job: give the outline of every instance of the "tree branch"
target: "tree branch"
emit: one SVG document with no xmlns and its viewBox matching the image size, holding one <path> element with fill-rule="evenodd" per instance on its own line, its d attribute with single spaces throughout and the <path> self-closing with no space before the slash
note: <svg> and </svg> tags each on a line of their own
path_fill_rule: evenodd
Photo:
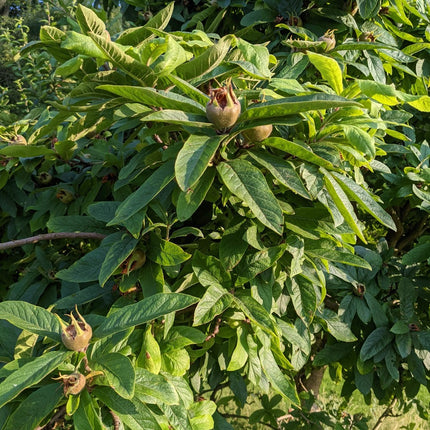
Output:
<svg viewBox="0 0 430 430">
<path fill-rule="evenodd" d="M 392 410 L 395 405 L 397 401 L 397 399 L 395 396 L 393 399 L 386 409 L 378 419 L 375 425 L 372 430 L 379 430 L 381 427 L 383 422 L 386 418 L 392 414 Z"/>
<path fill-rule="evenodd" d="M 25 238 L 2 243 L 0 243 L 0 251 L 17 247 L 23 246 L 28 244 L 35 243 L 42 240 L 65 239 L 97 239 L 102 240 L 107 236 L 101 233 L 89 232 L 80 232 L 76 233 L 70 232 L 59 232 L 57 233 L 47 233 Z"/>
<path fill-rule="evenodd" d="M 224 413 L 221 415 L 225 418 L 230 418 L 243 419 L 249 421 L 249 416 L 240 415 L 234 414 Z M 271 425 L 271 424 L 260 421 L 259 424 L 266 426 L 272 429 L 278 430 L 277 427 Z"/>
</svg>

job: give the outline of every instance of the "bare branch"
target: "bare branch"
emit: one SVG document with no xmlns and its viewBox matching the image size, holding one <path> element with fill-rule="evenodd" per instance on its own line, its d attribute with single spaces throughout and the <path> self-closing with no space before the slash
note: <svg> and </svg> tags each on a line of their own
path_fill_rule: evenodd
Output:
<svg viewBox="0 0 430 430">
<path fill-rule="evenodd" d="M 97 239 L 102 240 L 107 236 L 101 233 L 89 232 L 80 232 L 76 233 L 70 232 L 59 232 L 57 233 L 47 233 L 25 238 L 2 243 L 0 243 L 0 251 L 13 248 L 22 246 L 44 240 L 65 239 Z"/>
</svg>

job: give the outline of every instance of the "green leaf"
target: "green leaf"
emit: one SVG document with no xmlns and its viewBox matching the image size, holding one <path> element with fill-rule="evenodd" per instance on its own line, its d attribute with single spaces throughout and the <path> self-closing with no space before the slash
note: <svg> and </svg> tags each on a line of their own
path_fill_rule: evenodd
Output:
<svg viewBox="0 0 430 430">
<path fill-rule="evenodd" d="M 402 260 L 402 264 L 408 265 L 412 265 L 418 263 L 424 262 L 430 258 L 430 243 L 423 243 L 414 246 L 410 251 L 403 255 Z"/>
<path fill-rule="evenodd" d="M 90 37 L 83 34 L 72 31 L 67 31 L 66 34 L 67 37 L 61 42 L 61 47 L 65 49 L 70 50 L 78 54 L 84 55 L 96 58 L 107 59 L 109 58 L 104 53 Z"/>
<path fill-rule="evenodd" d="M 277 137 L 270 137 L 264 140 L 264 145 L 272 147 L 288 153 L 300 159 L 308 162 L 314 164 L 324 167 L 328 169 L 333 169 L 332 163 L 325 159 L 317 155 L 312 151 L 310 147 L 294 142 L 289 141 L 285 139 Z"/>
<path fill-rule="evenodd" d="M 363 153 L 368 157 L 373 158 L 375 157 L 376 151 L 374 140 L 369 134 L 362 130 L 358 127 L 354 126 L 343 126 L 346 138 L 353 147 Z"/>
<path fill-rule="evenodd" d="M 139 62 L 124 52 L 120 45 L 109 41 L 106 37 L 99 36 L 95 34 L 91 33 L 89 35 L 91 38 L 114 65 L 116 67 L 124 71 L 128 75 L 144 86 L 149 86 L 153 84 L 155 80 L 155 76 L 151 68 Z"/>
<path fill-rule="evenodd" d="M 358 220 L 353 207 L 345 193 L 333 176 L 327 171 L 323 171 L 324 175 L 324 180 L 327 190 L 335 203 L 338 209 L 348 224 L 361 240 L 365 243 L 367 243 L 365 239 Z"/>
<path fill-rule="evenodd" d="M 216 316 L 220 314 L 229 307 L 233 300 L 233 296 L 225 289 L 220 286 L 212 285 L 208 287 L 203 296 L 199 301 L 195 310 L 193 325 L 196 326 L 212 321 Z"/>
<path fill-rule="evenodd" d="M 136 397 L 130 400 L 122 398 L 110 388 L 97 386 L 92 393 L 106 406 L 117 414 L 121 421 L 131 429 L 136 430 L 145 430 L 149 429 L 154 430 L 162 430 L 148 406 L 147 406 L 139 400 Z"/>
<path fill-rule="evenodd" d="M 322 78 L 327 81 L 333 90 L 339 95 L 343 92 L 343 88 L 342 73 L 341 69 L 337 61 L 330 57 L 312 52 L 313 51 L 308 51 L 307 54 L 310 61 L 321 74 Z"/>
<path fill-rule="evenodd" d="M 205 106 L 210 100 L 209 96 L 204 93 L 194 86 L 185 80 L 182 79 L 177 76 L 171 74 L 166 78 L 171 82 L 186 95 L 197 102 L 203 106 Z"/>
<path fill-rule="evenodd" d="M 29 331 L 29 332 L 48 337 L 58 342 L 61 342 L 61 326 L 54 314 L 41 307 L 29 303 L 18 301 L 4 301 L 0 303 L 0 319 L 6 320 L 20 329 Z"/>
<path fill-rule="evenodd" d="M 107 230 L 104 223 L 96 220 L 92 218 L 87 216 L 73 215 L 68 215 L 66 216 L 58 216 L 50 218 L 47 224 L 48 229 L 54 232 L 98 232 L 105 233 L 110 230 Z"/>
<path fill-rule="evenodd" d="M 225 231 L 220 242 L 219 253 L 220 261 L 227 270 L 231 270 L 239 263 L 248 247 L 248 243 L 242 239 L 245 233 L 245 219 L 229 228 Z"/>
<path fill-rule="evenodd" d="M 108 223 L 108 225 L 112 225 L 124 222 L 139 211 L 148 205 L 174 178 L 174 161 L 170 160 L 161 165 L 140 187 L 140 188 L 128 196 L 120 205 L 116 212 L 115 218 Z"/>
<path fill-rule="evenodd" d="M 269 68 L 269 53 L 268 48 L 262 45 L 252 44 L 240 38 L 236 38 L 236 45 L 240 52 L 242 53 L 243 57 L 255 70 L 252 76 L 258 79 L 266 79 L 270 78 L 272 74 Z M 237 61 L 233 62 L 237 64 L 241 62 Z"/>
<path fill-rule="evenodd" d="M 357 4 L 359 9 L 360 14 L 363 19 L 367 19 L 377 15 L 381 7 L 381 0 L 357 0 Z"/>
<path fill-rule="evenodd" d="M 147 21 L 145 25 L 141 27 L 133 27 L 123 31 L 117 39 L 116 42 L 125 45 L 137 45 L 145 39 L 153 35 L 151 29 L 155 29 L 162 30 L 166 28 L 172 16 L 174 9 L 174 2 L 172 2 Z M 133 4 L 130 0 L 129 4 Z"/>
<path fill-rule="evenodd" d="M 190 258 L 191 254 L 186 253 L 181 247 L 169 241 L 160 238 L 156 235 L 152 233 L 149 246 L 147 253 L 147 257 L 154 262 L 163 266 L 167 267 L 171 266 L 175 266 L 184 262 Z"/>
<path fill-rule="evenodd" d="M 379 327 L 374 330 L 366 339 L 362 347 L 360 352 L 360 356 L 361 360 L 365 361 L 373 357 L 385 348 L 393 339 L 393 334 L 389 331 L 387 327 Z"/>
<path fill-rule="evenodd" d="M 236 159 L 228 162 L 220 163 L 217 168 L 222 180 L 232 193 L 244 201 L 249 207 L 255 216 L 265 225 L 279 234 L 282 234 L 284 222 L 282 210 L 277 200 L 268 185 L 264 176 L 260 170 L 247 161 L 242 159 Z"/>
<path fill-rule="evenodd" d="M 83 32 L 87 33 L 91 32 L 100 35 L 105 35 L 106 29 L 104 22 L 98 17 L 94 11 L 86 7 L 79 3 L 76 10 L 76 18 Z"/>
<path fill-rule="evenodd" d="M 241 285 L 253 279 L 262 272 L 273 266 L 276 262 L 284 253 L 287 245 L 283 244 L 258 251 L 252 254 L 249 254 L 244 257 L 237 266 L 235 271 L 237 274 L 236 285 Z"/>
<path fill-rule="evenodd" d="M 194 253 L 192 261 L 193 270 L 199 281 L 203 286 L 208 286 L 215 285 L 220 286 L 220 284 L 226 284 L 228 287 L 231 282 L 231 278 L 230 275 L 224 268 L 216 257 L 210 255 L 208 256 L 204 254 L 197 249 Z"/>
<path fill-rule="evenodd" d="M 341 320 L 337 314 L 325 308 L 322 314 L 323 318 L 321 322 L 322 325 L 327 327 L 327 331 L 334 337 L 339 341 L 344 342 L 355 342 L 357 339 L 347 324 Z"/>
<path fill-rule="evenodd" d="M 205 107 L 189 98 L 175 93 L 161 90 L 157 90 L 153 88 L 123 85 L 99 85 L 97 89 L 108 91 L 112 93 L 146 105 L 151 107 L 153 106 L 168 109 L 177 110 L 196 114 L 205 115 Z"/>
<path fill-rule="evenodd" d="M 416 100 L 408 102 L 409 105 L 422 112 L 430 112 L 430 97 L 428 96 L 421 96 Z"/>
<path fill-rule="evenodd" d="M 100 338 L 107 336 L 137 325 L 145 323 L 175 311 L 183 309 L 197 302 L 197 298 L 188 295 L 177 293 L 161 293 L 145 298 L 137 303 L 132 304 L 119 309 L 107 317 L 105 321 L 94 331 L 94 336 Z"/>
<path fill-rule="evenodd" d="M 184 221 L 190 218 L 202 203 L 214 180 L 216 171 L 214 168 L 209 168 L 201 176 L 195 186 L 179 193 L 176 210 L 179 221 Z"/>
<path fill-rule="evenodd" d="M 149 114 L 145 116 L 145 121 L 158 122 L 182 125 L 186 127 L 197 127 L 210 129 L 212 131 L 213 129 L 212 124 L 210 124 L 205 116 L 188 113 L 180 110 L 165 109 L 163 110 L 154 112 Z M 195 135 L 191 135 L 191 137 L 198 137 Z"/>
<path fill-rule="evenodd" d="M 291 402 L 296 405 L 300 405 L 300 402 L 295 386 L 282 372 L 278 366 L 275 360 L 271 350 L 268 348 L 262 348 L 259 353 L 260 357 L 261 365 L 266 376 L 269 381 L 272 385 L 273 389 L 283 396 L 288 402 Z"/>
<path fill-rule="evenodd" d="M 89 282 L 98 280 L 101 265 L 105 259 L 109 248 L 108 246 L 101 246 L 86 254 L 68 268 L 60 271 L 56 273 L 56 277 L 63 280 L 71 282 Z"/>
<path fill-rule="evenodd" d="M 55 155 L 55 151 L 54 151 L 43 146 L 29 145 L 11 145 L 0 149 L 0 155 L 3 155 L 7 157 L 20 157 L 24 158 L 48 155 Z"/>
<path fill-rule="evenodd" d="M 361 209 L 367 212 L 384 225 L 395 231 L 397 230 L 394 222 L 390 215 L 373 199 L 369 192 L 348 177 L 336 172 L 331 172 L 331 174 L 337 181 L 348 196 L 358 204 Z"/>
<path fill-rule="evenodd" d="M 295 169 L 292 163 L 262 150 L 249 150 L 248 155 L 268 170 L 274 177 L 278 181 L 283 185 L 299 195 L 307 199 L 311 199 L 311 198 L 302 181 Z"/>
<path fill-rule="evenodd" d="M 136 362 L 137 366 L 147 370 L 155 374 L 159 374 L 161 367 L 161 354 L 159 345 L 152 333 L 152 326 L 148 325 L 145 331 L 140 352 L 137 358 Z"/>
<path fill-rule="evenodd" d="M 109 278 L 126 259 L 132 253 L 138 242 L 138 240 L 132 237 L 127 234 L 124 234 L 119 241 L 116 242 L 111 245 L 101 266 L 99 275 L 98 279 L 101 286 L 103 287 Z"/>
<path fill-rule="evenodd" d="M 265 118 L 271 118 L 316 110 L 325 110 L 331 108 L 340 107 L 361 106 L 360 104 L 339 96 L 320 93 L 303 96 L 297 96 L 269 101 L 264 103 L 259 103 L 250 107 L 241 114 L 238 120 L 238 124 L 247 121 Z"/>
<path fill-rule="evenodd" d="M 13 412 L 10 416 L 6 424 L 2 429 L 5 430 L 33 430 L 38 427 L 42 420 L 49 415 L 63 397 L 64 395 L 63 391 L 59 383 L 53 383 L 44 386 L 34 391 L 27 397 L 19 402 L 18 406 L 14 408 Z"/>
<path fill-rule="evenodd" d="M 173 384 L 162 375 L 154 374 L 143 368 L 136 368 L 136 398 L 141 399 L 142 402 L 145 402 L 145 397 L 150 396 L 168 405 L 176 405 L 180 404 L 180 398 Z"/>
<path fill-rule="evenodd" d="M 380 103 L 390 106 L 394 106 L 400 103 L 397 98 L 397 91 L 393 85 L 387 85 L 376 82 L 369 80 L 356 80 L 359 86 L 362 93 Z"/>
<path fill-rule="evenodd" d="M 315 290 L 311 282 L 299 275 L 293 278 L 287 279 L 286 283 L 287 289 L 291 298 L 294 308 L 298 315 L 308 327 L 310 325 L 314 317 L 317 307 L 317 299 Z"/>
<path fill-rule="evenodd" d="M 221 136 L 212 137 L 196 135 L 190 135 L 179 152 L 175 164 L 176 179 L 180 188 L 184 191 L 186 191 L 194 185 L 204 173 L 219 146 L 221 140 Z"/>
<path fill-rule="evenodd" d="M 73 415 L 73 422 L 75 430 L 84 430 L 88 429 L 95 430 L 104 430 L 105 428 L 102 422 L 101 418 L 99 414 L 99 409 L 95 399 L 91 397 L 87 390 L 84 390 L 80 393 L 79 406 Z"/>
<path fill-rule="evenodd" d="M 260 327 L 265 331 L 273 336 L 277 336 L 277 331 L 273 321 L 270 315 L 265 308 L 252 297 L 247 295 L 234 296 L 235 304 L 239 307 L 252 322 Z"/>
<path fill-rule="evenodd" d="M 80 69 L 83 64 L 84 60 L 81 56 L 76 56 L 62 64 L 56 68 L 55 73 L 56 76 L 60 76 L 64 78 L 75 73 Z"/>
<path fill-rule="evenodd" d="M 11 373 L 0 385 L 0 408 L 14 398 L 25 389 L 36 384 L 52 372 L 70 356 L 71 352 L 52 351 L 34 359 Z"/>
<path fill-rule="evenodd" d="M 308 255 L 312 257 L 349 265 L 351 266 L 360 267 L 365 269 L 372 270 L 371 265 L 367 261 L 360 257 L 352 253 L 339 250 L 323 248 L 309 248 L 304 252 Z"/>
<path fill-rule="evenodd" d="M 232 372 L 241 369 L 245 364 L 248 358 L 248 347 L 246 339 L 247 333 L 243 328 L 239 326 L 236 331 L 237 337 L 237 342 L 235 347 L 231 355 L 229 363 L 227 367 L 227 371 Z"/>
<path fill-rule="evenodd" d="M 410 355 L 412 348 L 412 340 L 410 332 L 406 332 L 408 333 L 396 334 L 395 338 L 395 342 L 400 355 L 403 359 Z"/>
<path fill-rule="evenodd" d="M 102 356 L 97 358 L 95 362 L 91 362 L 91 369 L 103 371 L 103 377 L 106 379 L 109 386 L 114 389 L 117 394 L 126 399 L 130 399 L 134 396 L 135 384 L 135 375 L 134 368 L 128 357 L 116 352 L 104 354 Z"/>
<path fill-rule="evenodd" d="M 181 65 L 176 68 L 176 74 L 182 79 L 187 81 L 201 77 L 206 74 L 210 73 L 214 69 L 221 64 L 228 52 L 231 45 L 232 37 L 230 34 L 222 38 L 215 44 L 211 48 L 207 49 L 201 54 L 192 60 L 186 63 Z"/>
<path fill-rule="evenodd" d="M 190 366 L 190 357 L 186 349 L 167 349 L 162 352 L 161 358 L 162 360 L 162 370 L 174 376 L 183 376 L 189 370 Z"/>
</svg>

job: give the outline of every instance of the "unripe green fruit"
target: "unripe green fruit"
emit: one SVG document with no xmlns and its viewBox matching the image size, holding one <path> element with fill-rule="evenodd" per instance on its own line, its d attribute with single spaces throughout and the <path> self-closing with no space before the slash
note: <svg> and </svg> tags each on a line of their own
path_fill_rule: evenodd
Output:
<svg viewBox="0 0 430 430">
<path fill-rule="evenodd" d="M 64 189 L 60 189 L 57 193 L 56 196 L 62 203 L 67 204 L 71 203 L 75 198 L 74 194 L 70 191 Z"/>
<path fill-rule="evenodd" d="M 52 176 L 49 172 L 41 172 L 37 177 L 38 182 L 43 185 L 49 185 L 52 181 L 53 177 Z"/>
<path fill-rule="evenodd" d="M 242 131 L 242 134 L 246 141 L 251 143 L 256 142 L 260 142 L 269 137 L 272 132 L 273 128 L 274 127 L 270 124 L 266 125 L 264 125 L 255 127 Z"/>
<path fill-rule="evenodd" d="M 232 89 L 231 82 L 225 87 L 210 90 L 210 100 L 206 106 L 206 115 L 210 122 L 212 122 L 217 130 L 222 131 L 229 129 L 236 123 L 241 111 L 241 106 Z"/>
<path fill-rule="evenodd" d="M 127 274 L 132 271 L 138 269 L 144 265 L 146 261 L 146 255 L 144 251 L 140 249 L 135 249 L 132 253 L 122 264 L 122 272 L 123 274 Z"/>
<path fill-rule="evenodd" d="M 66 348 L 70 350 L 77 351 L 85 351 L 91 339 L 92 335 L 92 329 L 91 327 L 80 314 L 77 309 L 77 307 L 75 307 L 76 312 L 80 320 L 77 320 L 74 316 L 72 311 L 70 315 L 71 323 L 67 326 L 61 318 L 57 316 L 60 322 L 62 328 L 61 335 L 62 341 Z"/>
</svg>

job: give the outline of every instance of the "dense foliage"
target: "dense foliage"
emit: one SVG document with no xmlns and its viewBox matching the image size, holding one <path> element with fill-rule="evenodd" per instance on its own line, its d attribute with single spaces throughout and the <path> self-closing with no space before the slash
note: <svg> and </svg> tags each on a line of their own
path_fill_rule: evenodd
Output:
<svg viewBox="0 0 430 430">
<path fill-rule="evenodd" d="M 387 406 L 386 417 L 397 402 L 400 411 L 410 408 L 412 399 L 423 419 L 428 412 L 415 397 L 421 386 L 427 387 L 430 373 L 429 280 L 430 236 L 426 235 L 429 208 L 429 146 L 425 139 L 430 101 L 427 90 L 429 84 L 430 8 L 424 1 L 351 2 L 232 1 L 198 2 L 129 2 L 122 19 L 114 3 L 102 3 L 105 9 L 61 4 L 64 25 L 42 25 L 39 40 L 27 43 L 15 68 L 30 67 L 26 80 L 41 82 L 37 99 L 27 92 L 12 103 L 19 121 L 0 118 L 0 188 L 1 258 L 0 349 L 0 429 L 33 429 L 38 426 L 83 429 L 231 429 L 230 403 L 242 410 L 253 394 L 261 405 L 249 416 L 249 426 L 260 423 L 273 428 L 339 428 L 366 427 L 365 419 L 351 423 L 342 410 L 319 410 L 317 398 L 324 371 L 341 387 L 346 402 L 357 389 L 369 403 L 374 398 Z M 16 28 L 25 42 L 25 26 Z M 129 11 L 138 12 L 132 24 Z M 60 89 L 48 93 L 49 84 Z"/>
</svg>

